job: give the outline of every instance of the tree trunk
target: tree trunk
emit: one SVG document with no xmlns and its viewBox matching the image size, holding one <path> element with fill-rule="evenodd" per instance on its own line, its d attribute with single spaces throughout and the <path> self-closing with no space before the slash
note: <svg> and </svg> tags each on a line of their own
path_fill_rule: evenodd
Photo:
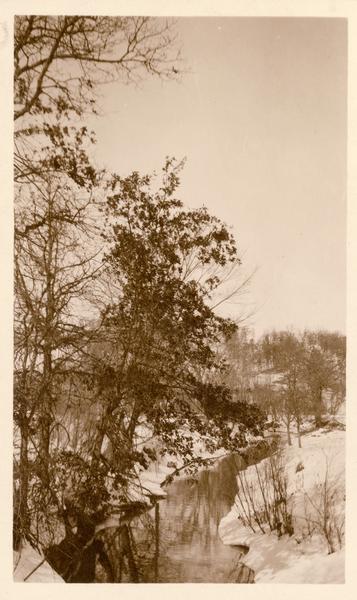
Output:
<svg viewBox="0 0 357 600">
<path fill-rule="evenodd" d="M 323 411 L 322 398 L 322 388 L 320 387 L 317 391 L 316 395 L 315 396 L 315 428 L 317 429 L 321 427 L 322 425 L 322 415 Z"/>
<path fill-rule="evenodd" d="M 27 370 L 28 351 L 26 350 L 23 358 L 21 382 L 18 390 L 17 402 L 14 396 L 14 401 L 18 406 L 18 414 L 17 423 L 19 428 L 20 438 L 20 450 L 18 478 L 18 487 L 15 492 L 14 503 L 13 538 L 14 550 L 18 549 L 22 539 L 28 535 L 30 528 L 30 523 L 28 511 L 28 502 L 30 471 L 30 467 L 28 454 L 29 438 L 29 423 L 30 417 L 28 417 L 28 393 Z M 14 387 L 14 394 L 16 394 L 16 387 Z"/>
<path fill-rule="evenodd" d="M 52 374 L 52 353 L 51 349 L 48 345 L 44 350 L 43 381 L 42 388 L 40 394 L 39 421 L 39 433 L 40 437 L 39 442 L 39 450 L 40 468 L 39 475 L 44 486 L 48 487 L 49 481 L 49 464 L 50 442 L 50 433 L 51 425 L 53 420 L 52 407 L 51 380 Z"/>
<path fill-rule="evenodd" d="M 157 501 L 155 505 L 155 555 L 154 559 L 155 561 L 154 576 L 154 580 L 156 584 L 159 580 L 159 543 L 160 539 L 159 534 L 160 536 L 159 527 L 160 516 L 159 513 L 159 502 Z"/>
<path fill-rule="evenodd" d="M 29 437 L 28 434 L 28 423 L 26 417 L 25 417 L 20 427 L 21 435 L 20 457 L 19 472 L 19 486 L 16 492 L 14 502 L 13 544 L 14 549 L 18 551 L 22 537 L 25 537 L 29 530 L 28 499 L 29 477 L 28 444 Z"/>
<path fill-rule="evenodd" d="M 301 442 L 301 430 L 300 415 L 297 415 L 296 419 L 297 427 L 298 445 L 299 449 L 300 448 L 302 447 Z"/>
<path fill-rule="evenodd" d="M 97 466 L 101 459 L 101 452 L 104 439 L 107 432 L 110 420 L 113 410 L 113 403 L 107 400 L 108 403 L 103 413 L 97 426 L 96 432 L 94 437 L 92 449 L 92 455 L 91 462 L 93 467 Z"/>
<path fill-rule="evenodd" d="M 287 435 L 288 445 L 291 446 L 292 446 L 291 434 L 290 429 L 290 417 L 288 417 L 286 422 L 287 430 Z"/>
<path fill-rule="evenodd" d="M 54 251 L 55 234 L 53 230 L 53 218 L 52 214 L 53 206 L 53 198 L 50 197 L 48 212 L 48 223 L 47 240 L 44 263 L 44 267 L 46 280 L 46 305 L 43 347 L 43 381 L 40 394 L 40 405 L 39 409 L 40 421 L 40 438 L 39 442 L 40 476 L 44 486 L 48 488 L 49 482 L 50 429 L 53 420 L 52 403 L 52 353 L 54 342 L 54 318 L 55 314 L 54 291 L 53 287 L 55 274 Z"/>
</svg>

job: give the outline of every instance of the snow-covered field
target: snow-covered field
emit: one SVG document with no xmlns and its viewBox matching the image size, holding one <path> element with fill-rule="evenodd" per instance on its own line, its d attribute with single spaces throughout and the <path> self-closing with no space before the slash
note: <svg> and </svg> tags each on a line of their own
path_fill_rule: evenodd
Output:
<svg viewBox="0 0 357 600">
<path fill-rule="evenodd" d="M 344 583 L 344 542 L 334 537 L 335 552 L 329 554 L 327 541 L 323 531 L 324 523 L 326 528 L 338 526 L 339 530 L 343 530 L 345 495 L 345 432 L 340 430 L 326 430 L 322 429 L 303 436 L 301 449 L 296 446 L 284 448 L 282 456 L 287 480 L 287 490 L 288 502 L 292 512 L 294 531 L 292 536 L 284 535 L 280 538 L 266 528 L 267 533 L 262 534 L 257 526 L 255 533 L 241 522 L 242 508 L 238 501 L 221 521 L 219 533 L 224 544 L 243 544 L 249 547 L 249 551 L 244 558 L 244 563 L 255 571 L 255 583 Z M 245 473 L 246 481 L 253 491 L 258 487 L 256 467 L 249 467 Z M 259 466 L 260 472 L 264 469 L 264 460 Z M 330 507 L 326 506 L 325 498 L 330 499 Z M 260 496 L 256 494 L 256 503 L 259 504 Z"/>
</svg>

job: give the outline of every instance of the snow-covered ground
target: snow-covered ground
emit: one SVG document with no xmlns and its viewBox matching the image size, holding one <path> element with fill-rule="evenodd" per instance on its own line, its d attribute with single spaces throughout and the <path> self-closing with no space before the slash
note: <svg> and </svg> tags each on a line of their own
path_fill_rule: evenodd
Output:
<svg viewBox="0 0 357 600">
<path fill-rule="evenodd" d="M 287 494 L 293 517 L 294 533 L 291 537 L 284 535 L 278 539 L 277 533 L 271 533 L 268 527 L 264 527 L 268 533 L 258 532 L 259 528 L 255 525 L 256 533 L 241 523 L 242 505 L 238 501 L 221 521 L 219 532 L 224 544 L 242 544 L 249 547 L 249 551 L 244 558 L 244 563 L 255 571 L 255 583 L 344 583 L 344 549 L 335 537 L 334 543 L 336 551 L 328 555 L 328 545 L 321 526 L 323 515 L 328 516 L 327 527 L 332 522 L 342 528 L 344 520 L 345 488 L 345 431 L 322 429 L 303 436 L 301 449 L 296 446 L 284 448 L 282 457 L 287 478 Z M 253 465 L 244 472 L 246 482 L 253 490 L 258 489 L 257 470 Z M 331 511 L 324 509 L 323 498 L 331 498 Z M 262 502 L 260 493 L 255 493 L 255 501 L 257 505 Z M 264 469 L 264 464 L 268 459 L 259 464 L 260 474 Z"/>
<path fill-rule="evenodd" d="M 64 583 L 63 579 L 54 571 L 46 561 L 42 562 L 44 558 L 39 553 L 28 544 L 26 544 L 21 550 L 20 552 L 14 552 L 14 566 L 13 577 L 14 581 L 19 582 L 26 580 L 27 582 L 56 583 Z"/>
</svg>

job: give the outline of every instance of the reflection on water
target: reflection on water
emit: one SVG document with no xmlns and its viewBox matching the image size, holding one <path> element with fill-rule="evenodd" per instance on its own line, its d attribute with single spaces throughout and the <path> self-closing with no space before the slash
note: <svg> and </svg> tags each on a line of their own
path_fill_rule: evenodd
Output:
<svg viewBox="0 0 357 600">
<path fill-rule="evenodd" d="M 176 582 L 237 582 L 238 565 L 242 555 L 242 548 L 225 546 L 220 539 L 218 533 L 218 526 L 221 519 L 231 508 L 237 488 L 236 473 L 245 466 L 241 458 L 235 454 L 221 461 L 214 469 L 202 471 L 196 478 L 184 478 L 175 480 L 167 489 L 167 498 L 159 502 L 159 532 L 156 538 L 156 554 L 143 574 L 143 581 Z M 140 538 L 138 525 L 132 524 L 136 539 Z M 151 516 L 154 523 L 154 509 Z"/>
</svg>

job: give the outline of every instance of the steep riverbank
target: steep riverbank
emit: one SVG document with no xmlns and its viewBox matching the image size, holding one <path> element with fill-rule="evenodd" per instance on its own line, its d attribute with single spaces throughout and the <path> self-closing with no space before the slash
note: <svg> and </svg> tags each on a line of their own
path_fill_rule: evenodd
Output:
<svg viewBox="0 0 357 600">
<path fill-rule="evenodd" d="M 344 583 L 344 545 L 343 536 L 344 507 L 345 431 L 321 429 L 303 437 L 303 448 L 287 447 L 283 452 L 284 469 L 287 479 L 287 496 L 292 515 L 294 531 L 292 536 L 284 535 L 279 538 L 276 533 L 270 532 L 268 526 L 264 535 L 257 526 L 255 532 L 243 522 L 241 505 L 237 500 L 228 514 L 221 520 L 219 531 L 222 540 L 226 545 L 245 544 L 250 548 L 243 562 L 255 572 L 255 582 L 298 583 Z M 250 466 L 245 473 L 247 483 L 257 492 L 259 487 L 257 470 Z M 256 492 L 255 500 L 258 514 L 260 498 Z M 329 546 L 328 537 L 333 545 L 334 553 Z"/>
</svg>

